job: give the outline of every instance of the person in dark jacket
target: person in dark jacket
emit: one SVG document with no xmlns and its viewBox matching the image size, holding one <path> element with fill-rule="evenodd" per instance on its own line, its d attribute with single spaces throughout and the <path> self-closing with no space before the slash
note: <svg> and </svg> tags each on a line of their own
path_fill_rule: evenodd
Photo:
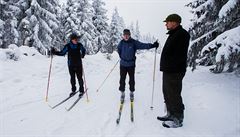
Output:
<svg viewBox="0 0 240 137">
<path fill-rule="evenodd" d="M 70 96 L 72 96 L 76 94 L 76 81 L 75 76 L 77 76 L 78 82 L 80 87 L 79 88 L 79 92 L 80 92 L 79 96 L 82 96 L 84 93 L 83 79 L 82 77 L 83 73 L 82 62 L 82 58 L 84 58 L 86 50 L 85 49 L 82 44 L 78 42 L 78 40 L 79 36 L 75 33 L 74 33 L 70 35 L 70 42 L 64 46 L 64 48 L 60 51 L 56 51 L 53 47 L 51 51 L 54 55 L 62 56 L 66 55 L 67 52 L 68 54 L 68 64 L 69 72 L 71 79 L 70 77 L 71 87 L 72 85 Z"/>
<path fill-rule="evenodd" d="M 181 17 L 179 15 L 175 14 L 171 14 L 165 19 L 167 29 L 169 30 L 167 34 L 169 35 L 162 51 L 160 62 L 160 69 L 163 73 L 163 78 L 162 87 L 164 99 L 166 106 L 167 110 L 167 114 L 166 115 L 161 117 L 157 117 L 158 120 L 165 121 L 162 123 L 164 127 L 173 128 L 181 127 L 182 125 L 183 120 L 184 116 L 184 106 L 181 95 L 182 87 L 182 81 L 185 75 L 187 64 L 187 55 L 189 44 L 190 36 L 188 32 L 180 25 L 181 21 Z"/>
<path fill-rule="evenodd" d="M 135 71 L 135 66 L 136 58 L 135 54 L 137 50 L 146 49 L 157 48 L 159 47 L 159 43 L 157 41 L 153 44 L 149 43 L 143 43 L 133 39 L 131 36 L 130 30 L 126 29 L 124 29 L 123 34 L 123 38 L 120 42 L 117 48 L 118 48 L 118 52 L 120 59 L 120 85 L 119 89 L 122 93 L 123 98 L 125 95 L 124 90 L 125 92 L 125 81 L 127 73 L 129 76 L 130 93 L 130 97 L 133 98 L 133 93 L 135 90 L 135 77 L 134 79 Z"/>
</svg>

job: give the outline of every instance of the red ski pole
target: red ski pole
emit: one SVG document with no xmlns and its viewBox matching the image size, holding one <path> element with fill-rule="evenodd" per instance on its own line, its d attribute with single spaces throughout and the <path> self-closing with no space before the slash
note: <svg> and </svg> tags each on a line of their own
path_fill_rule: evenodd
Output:
<svg viewBox="0 0 240 137">
<path fill-rule="evenodd" d="M 82 69 L 84 81 L 85 91 L 87 99 L 87 102 L 89 102 L 89 99 L 87 90 L 88 90 L 86 82 L 85 73 L 82 65 Z"/>
</svg>

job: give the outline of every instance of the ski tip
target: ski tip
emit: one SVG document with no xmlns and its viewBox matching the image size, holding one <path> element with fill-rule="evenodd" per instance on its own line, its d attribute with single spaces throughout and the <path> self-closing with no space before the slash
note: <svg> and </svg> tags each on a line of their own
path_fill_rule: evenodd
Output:
<svg viewBox="0 0 240 137">
<path fill-rule="evenodd" d="M 64 109 L 68 112 L 71 110 L 66 108 Z"/>
<path fill-rule="evenodd" d="M 91 100 L 87 99 L 87 103 L 91 102 L 89 101 Z"/>
<path fill-rule="evenodd" d="M 117 125 L 119 125 L 119 119 L 117 119 L 116 122 Z"/>
<path fill-rule="evenodd" d="M 50 104 L 47 104 L 49 108 L 54 109 Z"/>
</svg>

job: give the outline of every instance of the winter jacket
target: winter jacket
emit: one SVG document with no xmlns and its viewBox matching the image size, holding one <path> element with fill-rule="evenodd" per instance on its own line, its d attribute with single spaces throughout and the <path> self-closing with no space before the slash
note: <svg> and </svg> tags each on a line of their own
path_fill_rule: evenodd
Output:
<svg viewBox="0 0 240 137">
<path fill-rule="evenodd" d="M 189 44 L 190 36 L 188 32 L 184 29 L 183 29 L 181 25 L 179 26 L 173 30 L 171 30 L 166 34 L 170 34 L 169 35 L 166 41 L 166 42 L 162 51 L 160 62 L 160 71 L 166 72 L 169 73 L 173 73 L 186 72 L 187 62 L 187 55 Z"/>
<path fill-rule="evenodd" d="M 82 65 L 82 61 L 81 57 L 82 59 L 85 55 L 86 50 L 85 49 L 81 43 L 75 44 L 74 44 L 71 42 L 69 42 L 69 43 L 65 45 L 63 49 L 59 52 L 56 52 L 56 55 L 62 56 L 66 55 L 67 51 L 68 53 L 68 65 L 71 66 L 80 66 Z"/>
<path fill-rule="evenodd" d="M 120 57 L 120 65 L 126 67 L 130 67 L 135 66 L 136 56 L 135 57 L 136 50 L 143 49 L 148 49 L 153 48 L 153 44 L 147 43 L 143 43 L 138 41 L 131 38 L 130 37 L 128 41 L 122 40 L 120 42 L 117 48 L 118 48 L 118 53 Z"/>
</svg>

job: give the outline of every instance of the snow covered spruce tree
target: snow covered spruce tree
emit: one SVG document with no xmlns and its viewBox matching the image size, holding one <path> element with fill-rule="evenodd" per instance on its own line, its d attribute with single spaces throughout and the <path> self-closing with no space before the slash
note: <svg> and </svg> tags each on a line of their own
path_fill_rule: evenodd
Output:
<svg viewBox="0 0 240 137">
<path fill-rule="evenodd" d="M 207 66 L 214 65 L 214 68 L 211 69 L 212 72 L 217 73 L 221 73 L 226 67 L 228 72 L 232 72 L 236 68 L 240 68 L 240 39 L 238 38 L 240 34 L 239 28 L 240 24 L 240 10 L 239 8 L 240 4 L 240 0 L 224 0 L 220 1 L 212 0 L 195 0 L 187 5 L 192 8 L 192 13 L 194 14 L 194 18 L 192 20 L 192 25 L 189 30 L 191 37 L 192 41 L 189 52 L 189 56 L 188 60 L 189 64 L 194 70 L 196 67 L 196 65 L 203 65 Z"/>
<path fill-rule="evenodd" d="M 0 48 L 4 48 L 3 41 L 3 37 L 5 32 L 4 27 L 5 21 L 4 23 L 4 19 L 5 13 L 4 15 L 5 11 L 6 8 L 4 7 L 6 6 L 6 2 L 2 0 L 0 0 Z"/>
<path fill-rule="evenodd" d="M 38 0 L 25 0 L 26 16 L 27 17 L 23 18 L 19 27 L 19 31 L 24 33 L 26 34 L 22 34 L 22 39 L 27 41 L 28 42 L 24 41 L 24 43 L 30 44 L 27 46 L 32 46 L 36 48 L 40 53 L 45 54 L 48 49 L 58 40 L 57 35 L 59 23 L 56 16 L 59 8 L 58 0 L 50 0 L 46 1 Z"/>
<path fill-rule="evenodd" d="M 131 30 L 131 37 L 137 40 L 140 40 L 141 38 L 140 30 L 138 20 L 135 25 L 135 27 L 133 21 L 129 27 L 130 32 Z"/>
<path fill-rule="evenodd" d="M 20 12 L 21 12 L 17 4 L 18 0 L 1 0 L 0 3 L 0 31 L 0 47 L 2 48 L 6 48 L 11 44 L 18 44 L 19 40 L 19 34 L 17 30 L 19 19 Z"/>
<path fill-rule="evenodd" d="M 81 35 L 80 41 L 84 46 L 86 48 L 87 54 L 94 54 L 98 52 L 99 50 L 96 37 L 97 37 L 96 31 L 96 27 L 93 24 L 93 10 L 92 6 L 89 2 L 88 0 L 77 0 L 77 10 L 76 8 L 77 17 L 79 20 L 80 21 L 78 25 L 79 35 Z"/>
<path fill-rule="evenodd" d="M 122 32 L 124 28 L 125 27 L 123 18 L 119 16 L 119 14 L 117 9 L 116 7 L 113 13 L 111 22 L 110 27 L 110 36 L 109 41 L 105 48 L 107 51 L 107 53 L 113 53 L 117 48 L 118 43 L 119 43 L 122 38 Z"/>
<path fill-rule="evenodd" d="M 98 51 L 101 50 L 101 52 L 105 53 L 108 51 L 105 48 L 106 44 L 108 43 L 109 33 L 109 26 L 107 22 L 108 19 L 106 14 L 107 12 L 107 10 L 102 7 L 106 4 L 101 0 L 93 0 L 92 6 L 94 11 L 93 16 L 93 25 L 95 26 L 96 30 L 96 39 L 95 37 L 98 47 Z"/>
<path fill-rule="evenodd" d="M 63 34 L 64 32 L 65 37 L 64 38 L 65 41 L 68 41 L 68 37 L 74 32 L 80 34 L 78 24 L 79 26 L 80 20 L 77 16 L 77 11 L 76 13 L 77 8 L 77 4 L 76 0 L 68 0 L 65 8 L 65 6 L 62 7 L 61 22 L 60 20 L 62 27 L 62 29 L 61 27 Z"/>
</svg>

